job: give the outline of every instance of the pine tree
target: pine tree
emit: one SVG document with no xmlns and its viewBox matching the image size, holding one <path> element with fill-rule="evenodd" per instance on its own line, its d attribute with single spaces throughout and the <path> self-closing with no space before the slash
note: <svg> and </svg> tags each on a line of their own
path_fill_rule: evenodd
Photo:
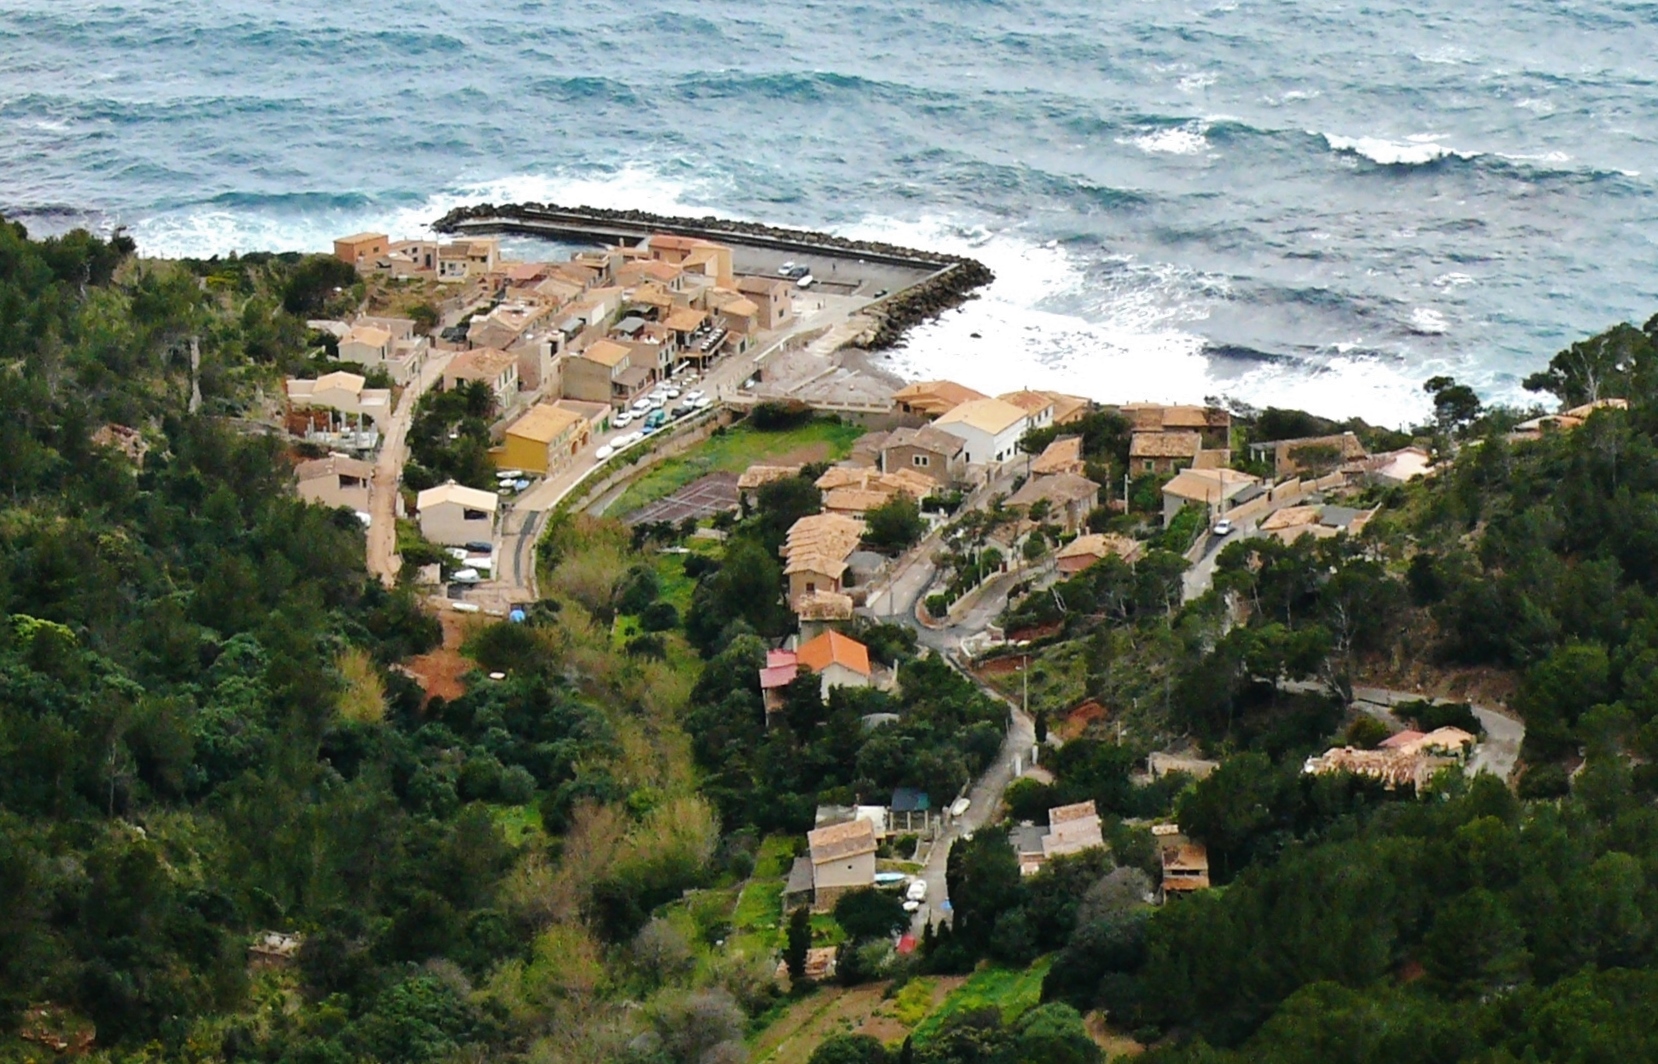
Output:
<svg viewBox="0 0 1658 1064">
<path fill-rule="evenodd" d="M 785 953 L 785 963 L 792 983 L 797 985 L 805 978 L 807 957 L 811 941 L 810 912 L 804 905 L 791 912 L 787 933 L 787 941 Z"/>
</svg>

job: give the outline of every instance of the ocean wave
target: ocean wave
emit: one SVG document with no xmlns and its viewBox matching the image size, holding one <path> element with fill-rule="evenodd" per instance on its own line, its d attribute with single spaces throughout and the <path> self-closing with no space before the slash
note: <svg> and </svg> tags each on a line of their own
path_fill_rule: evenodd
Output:
<svg viewBox="0 0 1658 1064">
<path fill-rule="evenodd" d="M 1052 388 L 1107 401 L 1149 400 L 1198 402 L 1220 394 L 1253 404 L 1313 409 L 1331 416 L 1362 416 L 1381 424 L 1400 425 L 1424 418 L 1428 409 L 1410 362 L 1363 351 L 1281 353 L 1203 336 L 1201 328 L 1214 301 L 1232 299 L 1225 280 L 1167 264 L 1143 263 L 1119 254 L 1101 261 L 1097 250 L 1041 240 L 1018 230 L 966 225 L 947 217 L 931 216 L 915 220 L 871 216 L 846 232 L 975 256 L 995 270 L 997 279 L 980 297 L 912 331 L 883 364 L 912 378 L 949 377 L 992 394 L 1024 387 Z"/>
<path fill-rule="evenodd" d="M 1206 153 L 1211 146 L 1205 135 L 1208 129 L 1203 122 L 1192 122 L 1179 126 L 1158 128 L 1144 131 L 1135 136 L 1116 139 L 1118 143 L 1135 147 L 1147 154 L 1196 155 Z"/>
<path fill-rule="evenodd" d="M 623 165 L 612 169 L 571 174 L 520 174 L 485 180 L 459 182 L 439 193 L 368 196 L 358 194 L 225 192 L 200 202 L 186 203 L 130 221 L 130 229 L 143 254 L 161 257 L 207 257 L 248 250 L 325 251 L 340 234 L 357 230 L 385 231 L 396 240 L 431 235 L 430 224 L 454 207 L 482 202 L 543 202 L 614 209 L 638 209 L 665 214 L 726 215 L 695 194 L 703 184 L 673 179 L 642 165 Z"/>
<path fill-rule="evenodd" d="M 1341 154 L 1356 155 L 1382 166 L 1399 167 L 1425 166 L 1447 159 L 1473 160 L 1483 153 L 1459 151 L 1439 143 L 1442 134 L 1420 134 L 1410 136 L 1401 141 L 1375 137 L 1347 137 L 1309 131 L 1309 135 L 1322 138 L 1331 151 Z"/>
<path fill-rule="evenodd" d="M 626 83 L 610 77 L 594 76 L 570 76 L 566 77 L 546 77 L 533 79 L 526 86 L 528 91 L 539 97 L 571 103 L 608 102 L 626 105 L 633 105 L 639 103 L 639 97 Z"/>
</svg>

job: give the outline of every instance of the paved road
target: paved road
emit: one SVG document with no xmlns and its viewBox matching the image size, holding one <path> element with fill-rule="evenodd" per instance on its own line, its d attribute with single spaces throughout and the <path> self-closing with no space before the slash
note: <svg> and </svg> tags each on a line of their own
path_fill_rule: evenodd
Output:
<svg viewBox="0 0 1658 1064">
<path fill-rule="evenodd" d="M 921 874 L 928 884 L 928 901 L 913 915 L 912 932 L 920 936 L 929 921 L 948 922 L 950 916 L 940 905 L 947 897 L 946 873 L 949 850 L 956 840 L 981 828 L 997 814 L 1003 793 L 1016 776 L 1014 768 L 1028 766 L 1035 739 L 1034 722 L 1015 705 L 991 688 L 982 689 L 1009 707 L 1009 724 L 1006 737 L 995 760 L 973 785 L 969 793 L 971 804 L 963 816 L 954 820 L 933 845 Z"/>
<path fill-rule="evenodd" d="M 401 561 L 396 554 L 396 499 L 404 465 L 407 459 L 407 434 L 418 399 L 436 382 L 454 356 L 454 352 L 433 352 L 418 378 L 405 388 L 383 436 L 371 480 L 370 510 L 371 516 L 367 540 L 367 563 L 369 571 L 389 587 L 395 584 Z"/>
<path fill-rule="evenodd" d="M 1182 602 L 1190 602 L 1202 596 L 1211 585 L 1219 555 L 1227 544 L 1239 540 L 1255 538 L 1261 535 L 1257 519 L 1237 524 L 1233 533 L 1225 537 L 1215 537 L 1206 530 L 1203 534 L 1203 555 L 1183 573 Z"/>
<path fill-rule="evenodd" d="M 497 571 L 494 579 L 467 591 L 466 598 L 498 612 L 511 604 L 534 600 L 538 594 L 532 546 L 545 524 L 546 512 L 552 509 L 598 466 L 597 449 L 636 429 L 635 424 L 594 435 L 587 446 L 554 476 L 543 479 L 511 503 L 497 528 Z M 805 309 L 817 306 L 817 299 L 803 295 L 796 305 L 803 309 L 793 323 L 770 338 L 762 349 L 737 356 L 727 356 L 716 362 L 699 382 L 685 386 L 715 398 L 733 393 L 755 370 L 756 363 L 793 335 L 836 324 L 867 303 L 868 299 L 828 299 L 823 311 Z"/>
<path fill-rule="evenodd" d="M 1512 776 L 1523 744 L 1525 728 L 1521 721 L 1496 708 L 1476 705 L 1470 707 L 1482 726 L 1484 733 L 1468 765 L 1470 774 L 1489 772 L 1506 781 Z M 1354 687 L 1354 704 L 1369 710 L 1380 708 L 1388 719 L 1398 722 L 1392 713 L 1392 706 L 1424 699 L 1441 702 L 1450 700 L 1433 698 L 1420 693 L 1369 687 Z"/>
</svg>

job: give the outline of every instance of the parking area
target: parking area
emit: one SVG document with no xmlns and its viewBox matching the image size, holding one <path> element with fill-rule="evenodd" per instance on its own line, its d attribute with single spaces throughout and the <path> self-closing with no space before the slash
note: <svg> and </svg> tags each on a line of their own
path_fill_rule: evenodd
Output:
<svg viewBox="0 0 1658 1064">
<path fill-rule="evenodd" d="M 724 472 L 709 474 L 679 489 L 669 496 L 654 501 L 623 518 L 629 526 L 666 521 L 676 524 L 688 518 L 700 519 L 737 509 L 739 502 L 736 474 Z"/>
<path fill-rule="evenodd" d="M 739 245 L 733 245 L 733 269 L 737 274 L 776 277 L 787 264 L 809 270 L 813 280 L 812 287 L 801 292 L 797 299 L 815 288 L 839 295 L 855 295 L 867 300 L 906 288 L 931 275 L 935 270 L 929 267 L 892 265 L 859 259 L 852 253 L 837 255 L 805 253 Z"/>
</svg>

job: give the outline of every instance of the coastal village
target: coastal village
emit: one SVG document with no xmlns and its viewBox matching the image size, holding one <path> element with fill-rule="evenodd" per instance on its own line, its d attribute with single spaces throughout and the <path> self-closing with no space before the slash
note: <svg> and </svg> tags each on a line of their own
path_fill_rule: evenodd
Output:
<svg viewBox="0 0 1658 1064">
<path fill-rule="evenodd" d="M 225 1039 L 282 1060 L 287 1017 L 352 997 L 340 1059 L 375 1037 L 374 1060 L 449 1059 L 396 1049 L 399 997 L 444 999 L 457 1038 L 499 1005 L 514 1046 L 606 1016 L 605 1059 L 659 1062 L 652 1039 L 715 1015 L 719 1051 L 670 1058 L 822 1064 L 856 1048 L 870 1064 L 936 1057 L 964 1031 L 1076 1048 L 1082 1061 L 1169 1051 L 1208 1021 L 1188 973 L 1219 972 L 1210 999 L 1253 969 L 1257 928 L 1283 928 L 1300 986 L 1329 974 L 1300 928 L 1338 944 L 1400 915 L 1374 900 L 1461 891 L 1419 939 L 1374 956 L 1362 986 L 1407 996 L 1510 984 L 1511 957 L 1467 984 L 1465 919 L 1509 903 L 1440 870 L 1529 845 L 1525 823 L 1612 825 L 1586 803 L 1640 815 L 1658 783 L 1643 755 L 1658 730 L 1642 692 L 1645 555 L 1568 553 L 1651 512 L 1650 407 L 1575 380 L 1552 386 L 1559 408 L 1488 406 L 1448 377 L 1428 381 L 1435 419 L 1402 430 L 1216 398 L 1186 403 L 1031 386 L 991 392 L 977 378 L 902 380 L 890 350 L 904 331 L 969 299 L 988 273 L 968 259 L 745 224 L 485 204 L 438 226 L 448 240 L 342 237 L 334 254 L 134 263 L 113 293 L 149 331 L 120 331 L 154 366 L 126 382 L 77 341 L 76 372 L 123 384 L 91 411 L 35 391 L 80 437 L 40 422 L 14 548 L 13 677 L 39 674 L 43 712 L 8 717 L 33 729 L 72 713 L 77 814 L 101 842 L 73 850 L 17 833 L 54 905 L 74 906 L 103 867 L 140 867 L 177 926 L 209 929 L 210 957 L 142 939 L 169 972 L 206 964 L 253 993 L 193 1030 L 271 1023 Z M 60 970 L 53 991 L 26 999 L 17 1040 L 62 1055 L 126 1044 L 121 1011 Z M 1658 321 L 1556 357 L 1563 379 L 1591 358 L 1658 357 Z M 107 255 L 93 242 L 45 247 L 71 265 L 32 270 L 62 294 Z M 128 564 L 143 602 L 78 629 L 55 619 L 104 601 Z M 137 685 L 75 684 L 114 667 L 173 693 L 106 716 Z M 20 757 L 9 775 L 49 803 L 54 785 Z M 1599 872 L 1566 874 L 1573 892 L 1629 891 Z M 1578 842 L 1563 837 L 1528 867 L 1553 870 Z M 33 943 L 64 947 L 42 909 Z M 215 860 L 224 898 L 194 890 Z"/>
<path fill-rule="evenodd" d="M 857 618 L 895 615 L 948 639 L 936 645 L 965 663 L 1011 639 L 989 619 L 1014 584 L 1037 593 L 1110 557 L 1133 566 L 1147 543 L 1101 526 L 1127 510 L 1130 479 L 1154 478 L 1162 503 L 1151 532 L 1193 517 L 1186 598 L 1196 597 L 1227 537 L 1318 538 L 1360 534 L 1376 511 L 1344 502 L 1363 489 L 1433 475 L 1431 454 L 1420 444 L 1372 455 L 1352 432 L 1238 445 L 1230 413 L 1221 406 L 1118 402 L 1031 388 L 992 396 L 951 380 L 903 382 L 843 353 L 872 327 L 866 311 L 887 294 L 836 265 L 828 283 L 794 260 L 741 271 L 731 245 L 664 232 L 550 261 L 508 260 L 495 237 L 398 241 L 364 232 L 335 241 L 335 256 L 389 290 L 412 287 L 431 293 L 430 328 L 385 312 L 311 323 L 351 368 L 287 382 L 285 428 L 318 454 L 295 469 L 302 497 L 356 511 L 374 536 L 388 520 L 406 519 L 450 556 L 421 574 L 436 603 L 455 611 L 519 617 L 534 598 L 534 569 L 518 563 L 541 515 L 629 457 L 672 435 L 694 440 L 763 404 L 784 405 L 864 426 L 847 456 L 815 474 L 823 509 L 795 520 L 781 548 L 785 599 L 798 631 L 771 650 L 757 678 L 769 718 L 799 675 L 815 676 L 822 699 L 838 687 L 895 690 L 904 680 L 850 633 Z M 901 888 L 917 931 L 951 914 L 941 874 L 949 840 L 989 821 L 1008 783 L 1047 778 L 1036 743 L 1018 747 L 993 778 L 951 796 L 901 789 L 867 804 L 821 807 L 784 887 L 785 903 L 827 913 L 848 889 Z M 468 387 L 488 394 L 494 484 L 441 483 L 414 492 L 400 487 L 401 437 L 422 394 Z M 1464 764 L 1476 737 L 1453 727 L 1426 733 L 1401 729 L 1374 751 L 1340 747 L 1306 761 L 1306 773 L 1353 772 L 1396 786 L 1424 787 L 1435 771 Z M 768 484 L 802 475 L 802 464 L 753 464 L 735 476 L 707 476 L 626 519 L 702 523 L 747 508 Z M 1092 801 L 1048 809 L 1045 822 L 1019 821 L 1009 835 L 1022 873 L 1030 876 L 1052 858 L 1106 845 Z M 1006 514 L 977 546 L 999 561 L 962 595 L 941 593 L 932 556 L 966 512 Z M 1131 431 L 1122 485 L 1092 479 L 1079 426 L 1100 411 L 1122 417 Z M 1162 823 L 1152 828 L 1164 855 L 1156 901 L 1208 886 L 1205 849 Z M 898 552 L 870 549 L 868 517 L 900 499 L 920 515 L 919 541 Z M 1179 770 L 1200 779 L 1216 766 L 1186 749 L 1153 754 L 1145 778 Z M 1578 409 L 1518 426 L 1518 434 L 1573 427 L 1592 411 Z M 882 857 L 899 836 L 915 851 L 913 864 Z M 396 577 L 396 556 L 381 552 L 382 578 Z M 1037 432 L 1049 441 L 1034 453 L 1020 445 Z"/>
</svg>

